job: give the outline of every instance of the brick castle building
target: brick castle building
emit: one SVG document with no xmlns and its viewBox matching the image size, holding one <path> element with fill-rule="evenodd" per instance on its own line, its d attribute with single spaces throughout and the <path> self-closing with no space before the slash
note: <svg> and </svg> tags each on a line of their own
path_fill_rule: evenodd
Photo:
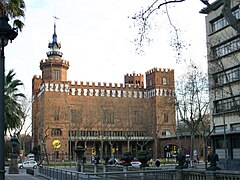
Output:
<svg viewBox="0 0 240 180">
<path fill-rule="evenodd" d="M 34 76 L 32 80 L 32 94 L 33 98 L 32 109 L 32 120 L 33 146 L 38 147 L 41 153 L 44 153 L 44 147 L 47 153 L 55 153 L 57 158 L 61 158 L 61 153 L 72 157 L 76 146 L 80 145 L 86 148 L 86 154 L 87 158 L 93 154 L 97 154 L 102 158 L 108 156 L 115 156 L 119 157 L 123 152 L 128 151 L 135 153 L 141 149 L 148 150 L 155 158 L 160 156 L 161 151 L 164 151 L 164 147 L 160 147 L 159 142 L 162 137 L 176 137 L 176 129 L 174 97 L 174 70 L 155 68 L 146 72 L 145 81 L 143 74 L 126 74 L 124 77 L 124 84 L 111 83 L 77 82 L 73 83 L 67 79 L 67 72 L 70 65 L 69 61 L 64 60 L 62 56 L 63 54 L 60 50 L 61 44 L 57 42 L 56 25 L 54 23 L 54 32 L 52 41 L 48 46 L 47 59 L 41 60 L 40 65 L 42 76 Z M 169 151 L 174 148 L 168 145 Z"/>
</svg>

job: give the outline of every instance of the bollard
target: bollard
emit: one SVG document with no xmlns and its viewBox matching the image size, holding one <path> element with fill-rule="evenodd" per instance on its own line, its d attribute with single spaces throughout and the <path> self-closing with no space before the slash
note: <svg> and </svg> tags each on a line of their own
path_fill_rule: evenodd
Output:
<svg viewBox="0 0 240 180">
<path fill-rule="evenodd" d="M 97 166 L 98 165 L 94 164 L 94 173 L 97 173 Z"/>
<path fill-rule="evenodd" d="M 123 166 L 123 172 L 127 172 L 128 170 L 128 166 Z M 127 173 L 124 173 L 124 176 L 127 177 Z"/>
<path fill-rule="evenodd" d="M 108 172 L 107 167 L 106 165 L 103 165 L 103 173 L 104 173 Z M 104 174 L 104 177 L 107 178 L 107 174 Z"/>
</svg>

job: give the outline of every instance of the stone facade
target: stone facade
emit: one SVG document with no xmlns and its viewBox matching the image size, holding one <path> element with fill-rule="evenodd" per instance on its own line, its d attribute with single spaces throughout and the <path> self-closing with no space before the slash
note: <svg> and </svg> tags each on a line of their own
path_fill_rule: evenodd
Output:
<svg viewBox="0 0 240 180">
<path fill-rule="evenodd" d="M 142 74 L 126 74 L 124 77 L 124 84 L 111 83 L 79 82 L 72 82 L 67 80 L 67 71 L 69 67 L 69 62 L 64 60 L 60 51 L 61 45 L 57 43 L 56 26 L 54 25 L 53 41 L 49 45 L 48 58 L 40 62 L 40 68 L 42 71 L 42 76 L 34 76 L 32 80 L 32 89 L 33 101 L 32 106 L 33 144 L 40 147 L 40 151 L 43 152 L 45 144 L 48 153 L 56 153 L 58 159 L 60 153 L 74 154 L 74 148 L 78 145 L 86 147 L 86 157 L 96 154 L 102 158 L 106 156 L 119 156 L 126 151 L 131 151 L 135 153 L 142 148 L 151 151 L 153 157 L 159 156 L 160 152 L 158 144 L 160 138 L 167 137 L 176 136 L 175 108 L 174 87 L 174 70 L 154 68 L 146 72 L 146 83 Z M 53 144 L 53 140 L 59 140 L 61 144 L 60 148 L 54 149 Z"/>
</svg>

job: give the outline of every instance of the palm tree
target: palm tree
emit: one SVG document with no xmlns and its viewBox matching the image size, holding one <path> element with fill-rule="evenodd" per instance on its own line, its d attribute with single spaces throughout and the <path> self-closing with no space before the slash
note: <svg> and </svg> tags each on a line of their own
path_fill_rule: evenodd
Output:
<svg viewBox="0 0 240 180">
<path fill-rule="evenodd" d="M 16 74 L 15 72 L 14 74 L 14 70 L 10 70 L 6 76 L 5 75 L 4 93 L 4 97 L 5 101 L 4 102 L 5 108 L 4 112 L 5 118 L 5 122 L 4 133 L 5 135 L 7 131 L 9 131 L 13 130 L 17 128 L 21 125 L 21 119 L 23 118 L 24 114 L 20 102 L 19 104 L 19 100 L 21 100 L 21 98 L 26 98 L 24 94 L 19 92 L 18 86 L 23 86 L 23 83 L 19 80 L 14 78 Z"/>
<path fill-rule="evenodd" d="M 0 15 L 6 15 L 11 19 L 13 20 L 13 26 L 21 31 L 24 25 L 24 24 L 20 19 L 25 17 L 25 4 L 24 0 L 1 0 L 0 3 Z"/>
</svg>

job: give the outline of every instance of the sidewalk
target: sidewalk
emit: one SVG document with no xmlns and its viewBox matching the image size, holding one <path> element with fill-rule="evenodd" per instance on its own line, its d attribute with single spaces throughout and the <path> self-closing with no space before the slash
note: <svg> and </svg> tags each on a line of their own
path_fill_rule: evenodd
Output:
<svg viewBox="0 0 240 180">
<path fill-rule="evenodd" d="M 5 180 L 45 180 L 47 179 L 39 176 L 34 176 L 26 174 L 13 174 L 15 175 L 11 174 L 5 174 Z"/>
<path fill-rule="evenodd" d="M 5 175 L 5 180 L 45 180 L 47 179 L 37 175 L 37 170 L 38 172 L 37 168 L 35 171 L 35 175 L 34 176 L 29 174 L 26 174 L 26 169 L 21 169 L 19 170 L 19 174 L 9 174 L 8 172 L 8 168 L 4 169 L 6 170 Z"/>
</svg>

